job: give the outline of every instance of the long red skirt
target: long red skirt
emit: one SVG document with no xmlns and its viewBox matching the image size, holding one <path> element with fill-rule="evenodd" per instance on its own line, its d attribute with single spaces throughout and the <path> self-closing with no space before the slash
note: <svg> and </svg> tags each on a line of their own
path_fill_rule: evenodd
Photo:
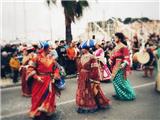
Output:
<svg viewBox="0 0 160 120">
<path fill-rule="evenodd" d="M 51 80 L 50 76 L 46 76 L 48 75 L 45 76 L 41 76 L 41 79 L 44 81 L 42 82 L 35 80 L 34 80 L 32 88 L 32 104 L 31 108 L 30 113 L 29 112 L 31 118 L 38 116 L 42 115 L 40 114 L 44 112 L 49 116 L 53 114 L 51 113 L 54 113 L 56 108 L 55 101 L 55 90 L 54 86 L 51 82 Z"/>
<path fill-rule="evenodd" d="M 105 108 L 106 107 L 109 105 L 110 105 L 110 100 L 106 97 L 105 96 L 101 89 L 100 85 L 99 84 L 97 88 L 96 88 L 98 92 L 97 95 L 95 95 L 94 90 L 92 86 L 93 82 L 92 84 L 89 80 L 88 73 L 84 71 L 81 71 L 79 75 L 78 83 L 78 87 L 76 95 L 76 103 L 78 107 L 79 108 L 87 110 L 91 110 L 96 109 L 99 107 Z M 97 105 L 97 101 L 98 99 L 98 103 Z"/>
</svg>

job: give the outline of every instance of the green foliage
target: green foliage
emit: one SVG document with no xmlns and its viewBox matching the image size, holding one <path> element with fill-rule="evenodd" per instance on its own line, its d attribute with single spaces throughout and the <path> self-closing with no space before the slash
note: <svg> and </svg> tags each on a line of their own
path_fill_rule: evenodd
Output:
<svg viewBox="0 0 160 120">
<path fill-rule="evenodd" d="M 118 18 L 118 21 L 123 22 L 121 18 Z"/>
<path fill-rule="evenodd" d="M 49 7 L 50 6 L 52 2 L 52 4 L 56 4 L 56 2 L 57 0 L 46 0 L 46 1 Z"/>
<path fill-rule="evenodd" d="M 127 17 L 129 18 L 124 18 L 126 19 L 122 22 L 125 24 L 130 24 L 136 22 L 149 22 L 153 20 L 150 20 L 150 19 L 146 17 L 138 18 L 133 18 Z"/>
<path fill-rule="evenodd" d="M 88 2 L 84 0 L 85 1 L 78 1 L 77 3 L 75 13 L 76 11 L 76 17 L 78 18 L 82 16 L 83 16 L 83 12 L 84 8 L 88 7 L 89 6 Z"/>
<path fill-rule="evenodd" d="M 69 0 L 61 0 L 61 3 L 64 9 L 65 18 L 69 20 L 66 21 L 75 22 L 75 18 L 77 18 L 77 19 L 81 17 L 82 15 L 83 17 L 83 10 L 87 7 L 89 7 L 89 2 L 88 4 L 87 0 L 78 0 L 80 1 L 73 0 L 67 1 Z M 46 0 L 46 1 L 49 7 L 51 4 L 56 4 L 56 1 L 58 0 Z"/>
<path fill-rule="evenodd" d="M 150 19 L 146 17 L 143 17 L 139 19 L 144 22 L 151 22 L 153 20 L 150 20 Z"/>
<path fill-rule="evenodd" d="M 64 12 L 67 19 L 70 19 L 70 21 L 75 22 L 75 18 L 80 18 L 83 14 L 84 7 L 85 8 L 89 6 L 89 5 L 87 1 L 86 0 L 80 1 L 81 0 L 77 1 L 76 0 L 68 1 L 64 1 L 62 0 L 61 3 L 64 8 Z"/>
<path fill-rule="evenodd" d="M 65 0 L 61 0 L 61 5 L 63 6 L 64 10 L 65 19 L 66 29 L 66 39 L 68 43 L 72 40 L 71 25 L 72 22 L 75 22 L 75 19 L 79 19 L 82 15 L 83 17 L 83 12 L 86 7 L 89 7 L 89 2 L 88 4 L 87 0 L 69 0 L 71 1 Z M 46 0 L 47 3 L 50 8 L 51 3 L 52 4 L 56 4 L 56 0 Z"/>
<path fill-rule="evenodd" d="M 124 18 L 126 19 L 122 22 L 125 24 L 128 24 L 132 22 L 132 18 L 128 17 L 129 18 Z"/>
<path fill-rule="evenodd" d="M 66 19 L 69 19 L 66 21 L 70 21 L 74 22 L 75 20 L 75 16 L 76 12 L 75 14 L 76 5 L 76 1 L 75 0 L 69 1 L 64 1 L 62 0 L 61 3 L 64 9 L 64 12 Z"/>
</svg>

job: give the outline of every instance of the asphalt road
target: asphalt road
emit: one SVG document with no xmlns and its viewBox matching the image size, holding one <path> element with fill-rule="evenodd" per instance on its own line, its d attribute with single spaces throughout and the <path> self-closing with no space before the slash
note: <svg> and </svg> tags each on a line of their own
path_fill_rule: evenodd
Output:
<svg viewBox="0 0 160 120">
<path fill-rule="evenodd" d="M 76 111 L 75 98 L 76 86 L 77 88 L 76 78 L 68 79 L 66 81 L 66 89 L 62 91 L 62 94 L 60 98 L 57 98 L 57 110 L 53 116 L 53 120 L 160 120 L 160 94 L 156 93 L 154 89 L 154 78 L 144 78 L 142 77 L 143 73 L 138 71 L 138 72 L 133 71 L 129 78 L 131 82 L 135 89 L 137 97 L 136 100 L 132 101 L 119 101 L 115 100 L 111 97 L 114 93 L 114 89 L 113 88 L 112 83 L 102 83 L 101 85 L 106 96 L 111 99 L 112 103 L 112 105 L 110 109 L 104 110 L 99 111 L 95 113 L 83 114 L 78 114 Z M 21 96 L 21 88 L 19 87 L 13 87 L 11 88 L 6 88 L 1 90 L 1 116 L 2 120 L 31 120 L 28 117 L 27 113 L 29 109 L 30 105 L 30 98 L 26 98 Z"/>
</svg>

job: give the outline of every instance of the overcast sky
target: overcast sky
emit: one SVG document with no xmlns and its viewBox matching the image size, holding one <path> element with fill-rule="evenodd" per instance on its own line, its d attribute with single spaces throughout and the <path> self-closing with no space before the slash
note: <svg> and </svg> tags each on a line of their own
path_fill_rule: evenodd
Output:
<svg viewBox="0 0 160 120">
<path fill-rule="evenodd" d="M 53 39 L 62 39 L 65 37 L 65 33 L 64 18 L 63 9 L 61 6 L 60 2 L 56 3 L 59 5 L 55 6 L 53 5 L 51 9 L 48 8 L 44 1 L 46 0 L 2 0 L 1 5 L 1 17 L 0 15 L 1 21 L 1 32 L 2 30 L 1 40 L 4 39 L 8 41 L 15 39 L 16 37 L 20 38 L 24 38 L 25 33 L 26 35 L 28 40 L 37 40 L 50 39 L 51 37 L 51 28 L 52 30 L 52 35 Z M 151 19 L 159 19 L 160 21 L 160 4 L 159 0 L 104 0 L 89 0 L 90 6 L 91 7 L 87 8 L 84 12 L 84 16 L 81 19 L 81 20 L 72 25 L 73 30 L 72 28 L 73 35 L 74 37 L 84 32 L 85 27 L 86 29 L 86 24 L 88 21 L 99 20 L 103 20 L 107 19 L 111 17 L 118 17 L 123 19 L 127 17 L 147 17 Z"/>
</svg>

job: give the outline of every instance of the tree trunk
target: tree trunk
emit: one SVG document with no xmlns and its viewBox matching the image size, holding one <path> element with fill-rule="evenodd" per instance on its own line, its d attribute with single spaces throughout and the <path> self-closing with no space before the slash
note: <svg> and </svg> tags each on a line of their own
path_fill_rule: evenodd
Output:
<svg viewBox="0 0 160 120">
<path fill-rule="evenodd" d="M 65 30 L 66 35 L 64 36 L 66 36 L 66 40 L 67 44 L 71 43 L 72 39 L 71 25 L 72 22 L 71 19 L 67 14 L 66 10 L 64 8 L 65 18 L 65 26 L 66 30 L 65 28 L 66 32 Z"/>
<path fill-rule="evenodd" d="M 72 40 L 72 36 L 71 27 L 71 22 L 70 22 L 66 24 L 66 41 L 68 45 Z"/>
</svg>

